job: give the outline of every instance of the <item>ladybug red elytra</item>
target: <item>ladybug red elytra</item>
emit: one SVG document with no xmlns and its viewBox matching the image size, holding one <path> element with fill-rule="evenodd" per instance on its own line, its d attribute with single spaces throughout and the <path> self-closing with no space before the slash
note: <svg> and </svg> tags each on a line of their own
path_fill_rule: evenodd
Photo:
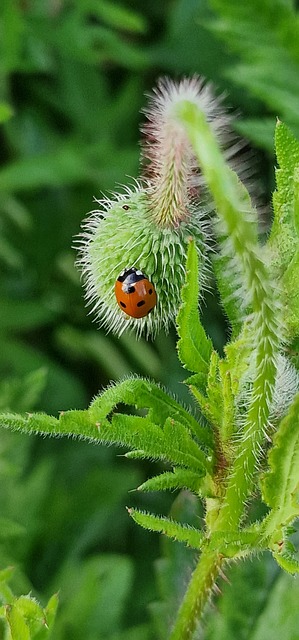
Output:
<svg viewBox="0 0 299 640">
<path fill-rule="evenodd" d="M 142 318 L 149 314 L 156 305 L 157 301 L 157 297 L 154 285 L 149 280 L 142 272 L 134 267 L 132 267 L 121 272 L 115 283 L 115 294 L 117 302 L 122 311 L 133 318 Z"/>
</svg>

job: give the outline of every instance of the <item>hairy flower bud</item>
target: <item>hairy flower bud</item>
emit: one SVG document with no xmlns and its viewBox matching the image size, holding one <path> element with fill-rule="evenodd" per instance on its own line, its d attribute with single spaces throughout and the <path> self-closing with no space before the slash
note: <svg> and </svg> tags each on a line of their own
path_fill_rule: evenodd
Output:
<svg viewBox="0 0 299 640">
<path fill-rule="evenodd" d="M 201 268 L 201 289 L 207 272 L 205 256 L 208 205 L 203 203 L 203 182 L 198 169 L 194 153 L 183 127 L 176 118 L 175 111 L 179 101 L 187 99 L 200 105 L 220 141 L 227 140 L 227 116 L 223 116 L 219 103 L 212 95 L 210 88 L 194 77 L 176 84 L 167 80 L 161 81 L 150 100 L 146 114 L 148 121 L 144 127 L 145 139 L 143 145 L 143 175 L 133 188 L 125 188 L 123 193 L 116 193 L 112 198 L 97 201 L 100 209 L 92 212 L 84 223 L 79 242 L 79 256 L 78 263 L 82 271 L 86 289 L 86 297 L 102 326 L 120 335 L 127 328 L 133 328 L 138 335 L 153 335 L 163 327 L 166 331 L 175 319 L 180 302 L 180 291 L 185 279 L 185 266 L 188 242 L 191 236 L 194 240 L 198 251 Z M 115 283 L 122 271 L 133 267 L 142 272 L 154 286 L 157 296 L 157 304 L 146 317 L 138 318 L 126 314 L 118 305 L 114 292 Z"/>
<path fill-rule="evenodd" d="M 135 192 L 127 192 L 125 196 L 117 194 L 113 200 L 98 201 L 102 209 L 94 212 L 85 224 L 82 238 L 80 263 L 86 282 L 86 296 L 101 323 L 108 329 L 120 334 L 127 328 L 135 328 L 137 335 L 154 335 L 162 326 L 167 330 L 170 322 L 174 322 L 180 301 L 180 291 L 184 281 L 188 242 L 191 236 L 196 238 L 198 250 L 201 256 L 202 234 L 200 224 L 196 216 L 194 220 L 188 219 L 176 227 L 162 228 L 153 222 L 149 202 L 147 189 L 138 186 Z M 127 315 L 120 309 L 115 298 L 114 289 L 115 281 L 123 270 L 134 266 L 144 273 L 154 285 L 157 296 L 157 303 L 154 309 L 144 318 L 134 318 Z"/>
</svg>

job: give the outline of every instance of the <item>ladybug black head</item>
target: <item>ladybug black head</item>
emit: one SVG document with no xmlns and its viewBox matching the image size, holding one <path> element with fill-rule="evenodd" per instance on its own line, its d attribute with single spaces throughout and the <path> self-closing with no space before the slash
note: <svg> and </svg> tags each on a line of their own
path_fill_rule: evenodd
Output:
<svg viewBox="0 0 299 640">
<path fill-rule="evenodd" d="M 134 267 L 132 267 L 123 271 L 122 271 L 118 278 L 119 283 L 120 282 L 124 282 L 125 281 L 129 283 L 135 283 L 141 280 L 145 279 L 145 275 L 139 270 Z"/>
</svg>

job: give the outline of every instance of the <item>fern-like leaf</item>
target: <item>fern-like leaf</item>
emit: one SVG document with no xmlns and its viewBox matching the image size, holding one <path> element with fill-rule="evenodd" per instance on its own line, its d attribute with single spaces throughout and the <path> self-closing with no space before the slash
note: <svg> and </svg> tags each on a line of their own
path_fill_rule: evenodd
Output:
<svg viewBox="0 0 299 640">
<path fill-rule="evenodd" d="M 211 473 L 211 463 L 196 444 L 195 449 L 189 448 L 190 443 L 195 444 L 191 441 L 183 440 L 180 435 L 177 436 L 174 427 L 172 443 L 168 437 L 166 439 L 162 429 L 145 417 L 135 416 L 131 416 L 123 414 L 115 414 L 110 422 L 106 420 L 102 422 L 97 422 L 99 437 L 102 442 L 108 443 L 112 443 L 138 450 L 138 452 L 142 451 L 143 457 L 151 459 L 159 459 L 172 465 L 180 465 L 184 467 L 192 469 L 202 475 L 203 472 Z"/>
<path fill-rule="evenodd" d="M 207 454 L 192 437 L 190 427 L 198 424 L 196 420 L 182 407 L 156 385 L 139 379 L 132 379 L 110 388 L 94 401 L 87 411 L 62 411 L 58 419 L 44 414 L 30 414 L 24 415 L 6 414 L 0 415 L 0 425 L 29 433 L 40 433 L 54 435 L 71 435 L 97 442 L 113 443 L 133 449 L 128 455 L 162 460 L 173 466 L 178 465 L 196 472 L 200 476 L 211 473 L 213 460 L 211 453 Z M 134 404 L 139 408 L 150 407 L 147 416 L 141 416 L 111 413 L 120 401 Z M 201 429 L 204 434 L 207 430 Z"/>
<path fill-rule="evenodd" d="M 204 540 L 204 536 L 202 532 L 188 525 L 183 525 L 169 518 L 156 516 L 149 513 L 130 508 L 128 512 L 135 522 L 144 528 L 153 531 L 161 533 L 177 541 L 185 543 L 188 546 L 196 549 L 200 549 Z"/>
<path fill-rule="evenodd" d="M 133 377 L 135 378 L 128 378 L 117 384 L 109 387 L 94 400 L 90 407 L 89 412 L 95 416 L 98 422 L 110 415 L 113 411 L 120 403 L 132 406 L 137 409 L 147 409 L 150 421 L 158 425 L 163 426 L 167 418 L 171 418 L 186 426 L 197 438 L 201 445 L 213 448 L 213 440 L 211 431 L 207 428 L 201 426 L 190 412 L 189 413 L 186 409 L 154 382 L 141 378 Z"/>
<path fill-rule="evenodd" d="M 153 477 L 149 479 L 139 486 L 138 490 L 147 492 L 152 491 L 174 490 L 179 489 L 187 489 L 196 494 L 206 495 L 208 492 L 211 496 L 211 488 L 209 486 L 208 479 L 202 475 L 198 472 L 196 473 L 186 469 L 175 468 L 172 472 L 166 472 Z M 209 487 L 210 491 L 207 491 Z"/>
</svg>

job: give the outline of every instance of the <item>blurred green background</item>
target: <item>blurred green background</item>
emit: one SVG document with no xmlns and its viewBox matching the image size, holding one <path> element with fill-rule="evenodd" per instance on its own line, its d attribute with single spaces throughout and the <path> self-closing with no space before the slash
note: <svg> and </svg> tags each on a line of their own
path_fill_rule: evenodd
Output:
<svg viewBox="0 0 299 640">
<path fill-rule="evenodd" d="M 158 77 L 166 74 L 173 78 L 197 73 L 214 82 L 218 93 L 225 93 L 225 102 L 240 114 L 236 127 L 255 149 L 257 172 L 264 204 L 269 204 L 274 182 L 273 134 L 277 115 L 299 135 L 299 22 L 295 3 L 285 0 L 254 0 L 247 3 L 228 0 L 117 0 L 2 0 L 0 10 L 0 122 L 1 155 L 0 178 L 0 303 L 0 409 L 18 411 L 42 410 L 53 414 L 71 408 L 85 408 L 100 388 L 133 372 L 155 378 L 186 402 L 191 401 L 181 381 L 186 377 L 175 356 L 175 333 L 159 336 L 154 343 L 137 342 L 132 334 L 117 338 L 99 331 L 86 311 L 72 243 L 87 212 L 94 208 L 93 198 L 128 182 L 139 173 L 139 127 L 144 121 L 140 111 Z M 54 592 L 60 590 L 60 605 L 53 640 L 150 640 L 166 638 L 166 629 L 194 562 L 193 553 L 141 530 L 130 521 L 125 509 L 126 503 L 167 515 L 171 507 L 177 518 L 199 525 L 202 513 L 194 498 L 187 494 L 143 497 L 129 492 L 157 470 L 157 466 L 123 459 L 117 451 L 74 441 L 27 437 L 1 430 L 0 447 L 0 569 L 10 564 L 16 567 L 12 585 L 16 594 L 31 592 L 43 602 Z M 278 572 L 268 557 L 261 562 L 244 563 L 228 572 L 232 587 L 222 583 L 223 598 L 206 617 L 205 631 L 198 631 L 201 638 L 266 640 L 281 635 L 286 640 L 299 639 L 298 584 Z M 203 310 L 204 322 L 218 349 L 222 348 L 227 328 L 216 298 L 209 294 Z"/>
</svg>

